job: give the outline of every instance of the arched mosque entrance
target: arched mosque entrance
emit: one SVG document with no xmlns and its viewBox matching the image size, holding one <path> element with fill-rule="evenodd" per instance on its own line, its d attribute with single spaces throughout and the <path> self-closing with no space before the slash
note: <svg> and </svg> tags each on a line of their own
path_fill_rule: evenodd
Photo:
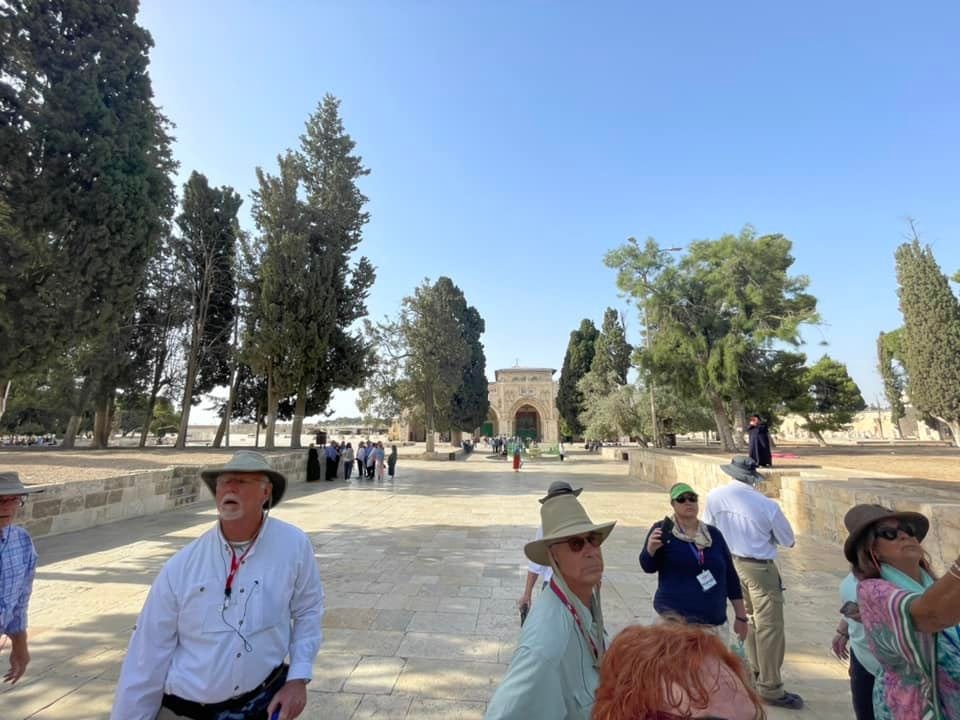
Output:
<svg viewBox="0 0 960 720">
<path fill-rule="evenodd" d="M 514 435 L 523 439 L 540 442 L 543 438 L 542 433 L 542 421 L 539 413 L 535 407 L 529 404 L 525 404 L 518 408 L 514 416 Z"/>
</svg>

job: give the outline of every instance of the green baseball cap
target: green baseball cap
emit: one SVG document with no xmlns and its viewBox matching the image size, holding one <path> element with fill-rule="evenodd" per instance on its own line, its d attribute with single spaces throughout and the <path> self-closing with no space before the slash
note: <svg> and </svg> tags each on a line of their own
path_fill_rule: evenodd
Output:
<svg viewBox="0 0 960 720">
<path fill-rule="evenodd" d="M 685 483 L 677 483 L 671 487 L 669 492 L 671 501 L 675 500 L 682 495 L 689 493 L 696 496 L 698 495 L 694 489 L 689 485 Z"/>
</svg>

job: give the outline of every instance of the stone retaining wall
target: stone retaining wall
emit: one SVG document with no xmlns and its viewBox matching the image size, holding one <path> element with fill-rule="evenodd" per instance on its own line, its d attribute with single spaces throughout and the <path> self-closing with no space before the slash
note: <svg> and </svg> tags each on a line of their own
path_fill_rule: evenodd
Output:
<svg viewBox="0 0 960 720">
<path fill-rule="evenodd" d="M 25 505 L 20 511 L 19 520 L 34 538 L 70 532 L 124 519 L 148 515 L 211 499 L 210 494 L 201 483 L 199 466 L 173 466 L 168 468 L 132 472 L 126 475 L 90 481 L 69 482 L 47 485 L 44 492 L 28 496 Z M 267 454 L 274 468 L 284 473 L 289 483 L 304 482 L 306 474 L 306 450 Z"/>
<path fill-rule="evenodd" d="M 931 555 L 935 569 L 941 574 L 960 552 L 960 484 L 956 492 L 925 487 L 902 477 L 874 473 L 868 477 L 851 470 L 836 468 L 799 468 L 786 466 L 782 469 L 760 470 L 766 479 L 759 489 L 770 497 L 778 499 L 796 532 L 808 534 L 836 543 L 838 553 L 847 534 L 843 522 L 844 515 L 855 504 L 874 503 L 900 510 L 920 511 L 931 520 L 931 529 L 923 545 Z M 728 482 L 730 478 L 720 470 L 723 460 L 675 451 L 634 448 L 629 451 L 629 476 L 667 488 L 676 482 L 686 482 L 703 494 Z"/>
</svg>

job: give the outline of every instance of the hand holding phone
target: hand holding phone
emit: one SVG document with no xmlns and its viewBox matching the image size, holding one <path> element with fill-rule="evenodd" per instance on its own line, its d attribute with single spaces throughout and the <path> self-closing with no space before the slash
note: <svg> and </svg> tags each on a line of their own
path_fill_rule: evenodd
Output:
<svg viewBox="0 0 960 720">
<path fill-rule="evenodd" d="M 664 544 L 669 544 L 672 538 L 672 532 L 674 527 L 674 523 L 671 517 L 666 516 L 662 522 L 661 527 L 661 542 Z"/>
</svg>

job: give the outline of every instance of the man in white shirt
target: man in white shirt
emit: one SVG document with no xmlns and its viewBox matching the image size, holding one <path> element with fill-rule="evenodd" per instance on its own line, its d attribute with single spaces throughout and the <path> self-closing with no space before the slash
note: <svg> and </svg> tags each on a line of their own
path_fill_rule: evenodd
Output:
<svg viewBox="0 0 960 720">
<path fill-rule="evenodd" d="M 131 638 L 118 684 L 111 720 L 172 720 L 179 717 L 197 720 L 258 720 L 276 715 L 281 720 L 294 720 L 306 707 L 306 685 L 312 678 L 312 667 L 322 641 L 323 591 L 311 541 L 300 529 L 268 516 L 270 508 L 280 503 L 286 487 L 285 477 L 272 469 L 264 456 L 252 451 L 238 451 L 225 466 L 203 470 L 202 478 L 215 495 L 219 519 L 218 524 L 167 561 L 153 584 Z"/>
<path fill-rule="evenodd" d="M 758 693 L 768 705 L 798 710 L 804 705 L 800 695 L 784 691 L 781 675 L 785 646 L 782 581 L 775 560 L 778 546 L 793 547 L 795 543 L 794 532 L 778 503 L 752 487 L 762 479 L 754 459 L 745 456 L 738 456 L 720 468 L 734 479 L 726 485 L 708 493 L 703 521 L 720 529 L 733 556 L 734 564 L 741 581 L 744 601 L 751 626 L 746 642 L 747 657 L 755 678 Z"/>
</svg>

